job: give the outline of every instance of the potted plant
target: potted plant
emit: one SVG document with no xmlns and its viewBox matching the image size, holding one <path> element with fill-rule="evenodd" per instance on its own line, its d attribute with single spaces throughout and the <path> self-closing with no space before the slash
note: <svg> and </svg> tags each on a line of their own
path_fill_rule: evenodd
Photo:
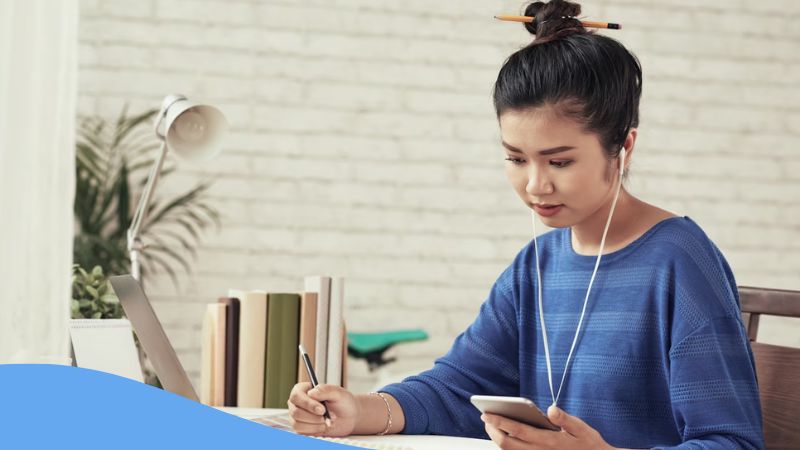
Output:
<svg viewBox="0 0 800 450">
<path fill-rule="evenodd" d="M 73 319 L 85 318 L 90 319 L 116 319 L 124 316 L 120 303 L 103 271 L 102 266 L 94 266 L 92 270 L 88 272 L 77 264 L 73 264 L 72 271 L 72 292 L 71 315 Z"/>
</svg>

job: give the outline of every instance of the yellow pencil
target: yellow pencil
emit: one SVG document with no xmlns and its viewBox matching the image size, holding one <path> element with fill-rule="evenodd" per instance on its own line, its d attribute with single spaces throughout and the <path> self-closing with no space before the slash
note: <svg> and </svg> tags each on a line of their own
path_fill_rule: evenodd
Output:
<svg viewBox="0 0 800 450">
<path fill-rule="evenodd" d="M 591 21 L 579 21 L 585 27 L 597 28 L 614 29 L 621 29 L 621 25 L 614 23 Z M 534 17 L 526 16 L 500 15 L 495 16 L 495 18 L 500 20 L 530 23 L 534 21 Z"/>
</svg>

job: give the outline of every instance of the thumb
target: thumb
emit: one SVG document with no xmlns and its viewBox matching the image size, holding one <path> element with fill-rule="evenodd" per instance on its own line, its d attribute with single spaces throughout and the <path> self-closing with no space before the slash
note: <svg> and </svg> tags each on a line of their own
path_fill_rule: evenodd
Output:
<svg viewBox="0 0 800 450">
<path fill-rule="evenodd" d="M 562 428 L 562 430 L 576 437 L 580 437 L 586 435 L 593 430 L 591 427 L 578 417 L 570 415 L 554 405 L 551 405 L 548 409 L 547 414 L 549 419 L 553 424 Z"/>
</svg>

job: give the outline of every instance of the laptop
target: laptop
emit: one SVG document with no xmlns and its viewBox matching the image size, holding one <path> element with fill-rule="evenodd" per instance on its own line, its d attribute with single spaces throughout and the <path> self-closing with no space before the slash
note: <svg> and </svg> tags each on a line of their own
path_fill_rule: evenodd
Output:
<svg viewBox="0 0 800 450">
<path fill-rule="evenodd" d="M 108 278 L 145 352 L 149 358 L 164 389 L 199 403 L 199 398 L 145 293 L 140 284 L 130 275 L 121 275 Z M 249 408 L 219 407 L 220 410 L 275 428 L 292 431 L 289 419 L 288 412 L 270 414 L 257 409 Z"/>
</svg>

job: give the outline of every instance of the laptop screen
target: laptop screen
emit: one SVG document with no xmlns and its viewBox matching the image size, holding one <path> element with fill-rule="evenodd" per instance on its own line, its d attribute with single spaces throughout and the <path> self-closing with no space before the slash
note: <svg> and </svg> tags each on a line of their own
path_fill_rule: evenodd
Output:
<svg viewBox="0 0 800 450">
<path fill-rule="evenodd" d="M 159 380 L 164 388 L 169 391 L 195 401 L 200 401 L 167 336 L 140 284 L 131 275 L 111 276 L 110 281 L 135 332 L 154 368 Z"/>
</svg>

